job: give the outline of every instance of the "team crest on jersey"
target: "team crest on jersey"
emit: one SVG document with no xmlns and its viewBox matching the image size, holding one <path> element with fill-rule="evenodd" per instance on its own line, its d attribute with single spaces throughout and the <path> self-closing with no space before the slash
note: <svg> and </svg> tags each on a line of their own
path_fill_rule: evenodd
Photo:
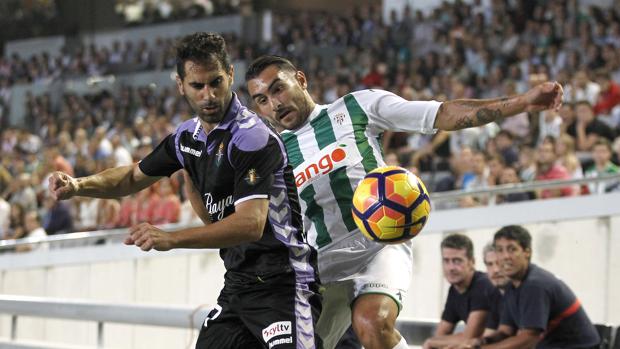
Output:
<svg viewBox="0 0 620 349">
<path fill-rule="evenodd" d="M 251 185 L 255 185 L 258 181 L 260 178 L 260 177 L 255 169 L 254 170 L 253 168 L 249 170 L 246 177 L 244 178 L 247 183 Z"/>
<path fill-rule="evenodd" d="M 333 120 L 339 125 L 342 125 L 344 123 L 345 119 L 345 114 L 343 113 L 338 113 L 333 116 Z"/>
<path fill-rule="evenodd" d="M 218 149 L 216 153 L 216 164 L 218 167 L 221 163 L 221 160 L 224 154 L 224 144 L 222 143 L 220 143 L 218 147 Z"/>
</svg>

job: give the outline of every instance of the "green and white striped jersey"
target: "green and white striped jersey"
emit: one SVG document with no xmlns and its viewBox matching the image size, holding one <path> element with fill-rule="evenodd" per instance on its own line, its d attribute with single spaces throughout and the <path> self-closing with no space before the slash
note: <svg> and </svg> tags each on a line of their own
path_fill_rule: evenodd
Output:
<svg viewBox="0 0 620 349">
<path fill-rule="evenodd" d="M 384 245 L 366 241 L 355 225 L 351 212 L 353 193 L 359 181 L 370 171 L 385 164 L 380 143 L 380 136 L 384 130 L 432 133 L 436 115 L 441 103 L 434 101 L 408 101 L 390 92 L 379 90 L 364 90 L 351 93 L 328 105 L 317 105 L 303 126 L 293 131 L 287 130 L 281 133 L 293 168 L 304 220 L 304 228 L 307 232 L 309 243 L 319 250 L 319 267 L 322 281 L 327 282 L 345 278 L 363 266 L 363 259 L 375 254 Z M 351 264 L 351 268 L 341 268 L 341 263 Z M 357 253 L 353 260 L 352 253 Z"/>
</svg>

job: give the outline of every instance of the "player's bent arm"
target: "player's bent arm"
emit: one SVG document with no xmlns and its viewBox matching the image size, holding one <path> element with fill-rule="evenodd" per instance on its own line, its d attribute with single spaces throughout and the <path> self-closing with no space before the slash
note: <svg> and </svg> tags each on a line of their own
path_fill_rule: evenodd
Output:
<svg viewBox="0 0 620 349">
<path fill-rule="evenodd" d="M 535 348 L 537 344 L 540 340 L 541 331 L 536 329 L 520 329 L 515 335 L 493 344 L 487 345 L 482 345 L 481 348 L 488 349 L 526 349 Z"/>
<path fill-rule="evenodd" d="M 210 214 L 208 212 L 203 202 L 202 203 L 201 195 L 198 191 L 194 186 L 192 181 L 190 177 L 184 169 L 183 174 L 185 181 L 184 187 L 187 198 L 190 202 L 192 208 L 196 213 L 205 225 L 211 224 Z"/>
<path fill-rule="evenodd" d="M 170 233 L 172 240 L 172 248 L 225 248 L 234 246 L 244 243 L 257 241 L 261 239 L 267 217 L 269 206 L 269 199 L 253 199 L 242 202 L 235 206 L 235 212 L 222 220 L 205 226 L 185 229 Z"/>
</svg>

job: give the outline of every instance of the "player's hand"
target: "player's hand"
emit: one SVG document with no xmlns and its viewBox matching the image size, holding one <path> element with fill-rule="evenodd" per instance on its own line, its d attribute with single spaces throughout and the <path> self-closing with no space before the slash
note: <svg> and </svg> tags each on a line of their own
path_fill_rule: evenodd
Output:
<svg viewBox="0 0 620 349">
<path fill-rule="evenodd" d="M 129 228 L 129 236 L 123 241 L 127 245 L 134 245 L 145 251 L 149 251 L 153 249 L 160 251 L 167 251 L 173 248 L 173 240 L 171 234 L 160 229 L 148 223 L 142 223 Z"/>
<path fill-rule="evenodd" d="M 59 200 L 65 200 L 70 198 L 77 194 L 78 187 L 77 180 L 74 178 L 62 172 L 56 171 L 49 178 L 49 189 L 51 194 L 54 199 Z"/>
<path fill-rule="evenodd" d="M 525 93 L 524 97 L 527 104 L 526 111 L 529 112 L 536 112 L 551 109 L 559 111 L 562 103 L 563 95 L 563 90 L 561 85 L 557 82 L 546 82 L 536 86 Z"/>
</svg>

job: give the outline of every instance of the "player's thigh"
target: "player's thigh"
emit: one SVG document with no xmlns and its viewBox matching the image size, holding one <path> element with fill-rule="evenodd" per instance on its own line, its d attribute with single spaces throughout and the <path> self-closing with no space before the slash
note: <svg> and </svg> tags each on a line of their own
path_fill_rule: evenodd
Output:
<svg viewBox="0 0 620 349">
<path fill-rule="evenodd" d="M 289 348 L 322 348 L 322 342 L 316 334 L 315 328 L 321 311 L 321 298 L 318 292 L 318 287 L 314 284 L 298 284 L 293 280 L 287 280 L 291 275 L 286 275 L 279 276 L 279 280 L 269 280 L 263 285 L 255 287 L 240 295 L 240 316 L 245 325 L 266 348 L 284 349 Z"/>
<path fill-rule="evenodd" d="M 246 348 L 253 349 L 262 349 L 264 347 L 251 332 L 236 314 L 230 311 L 230 309 L 217 306 L 214 310 L 209 313 L 201 330 L 196 345 L 196 349 L 242 349 Z"/>
<path fill-rule="evenodd" d="M 402 307 L 402 303 L 412 279 L 413 260 L 410 242 L 401 244 L 389 245 L 379 251 L 368 264 L 366 268 L 361 272 L 357 276 L 354 280 L 354 299 L 353 308 L 364 305 L 364 309 L 383 309 L 385 300 L 390 299 L 395 304 L 396 316 Z M 363 302 L 359 302 L 362 295 L 374 295 L 376 296 L 366 298 Z M 377 297 L 379 295 L 384 297 Z"/>
<path fill-rule="evenodd" d="M 353 299 L 354 289 L 354 283 L 350 280 L 343 281 L 335 282 L 324 285 L 324 289 L 322 293 L 323 299 L 323 308 L 317 326 L 317 332 L 323 340 L 324 349 L 333 349 L 351 324 L 351 303 Z"/>
</svg>

